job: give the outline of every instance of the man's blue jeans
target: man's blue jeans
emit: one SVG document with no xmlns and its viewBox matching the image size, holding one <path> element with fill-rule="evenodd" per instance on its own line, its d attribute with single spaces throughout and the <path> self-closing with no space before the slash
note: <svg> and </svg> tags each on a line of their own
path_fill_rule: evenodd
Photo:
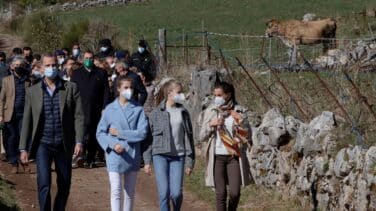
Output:
<svg viewBox="0 0 376 211">
<path fill-rule="evenodd" d="M 53 160 L 55 164 L 55 169 L 57 176 L 57 184 L 58 190 L 55 198 L 53 211 L 57 211 L 64 210 L 68 199 L 70 189 L 71 181 L 72 168 L 71 164 L 72 160 L 72 156 L 67 156 L 62 146 L 56 147 L 41 143 L 38 148 L 36 155 L 37 172 L 38 194 L 40 210 L 43 211 L 51 211 L 51 198 L 50 194 L 51 186 L 51 165 Z"/>
<path fill-rule="evenodd" d="M 170 211 L 170 198 L 173 205 L 173 211 L 179 211 L 181 208 L 183 197 L 182 193 L 184 172 L 184 160 L 185 162 L 184 156 L 173 156 L 157 155 L 153 155 L 153 162 L 155 174 L 159 196 L 159 203 L 161 211 Z"/>
</svg>

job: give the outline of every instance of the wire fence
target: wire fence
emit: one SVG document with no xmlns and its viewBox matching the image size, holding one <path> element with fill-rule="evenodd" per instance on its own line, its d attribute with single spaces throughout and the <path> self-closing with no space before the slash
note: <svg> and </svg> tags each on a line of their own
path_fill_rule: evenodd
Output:
<svg viewBox="0 0 376 211">
<path fill-rule="evenodd" d="M 232 73 L 229 79 L 235 85 L 240 101 L 255 111 L 263 113 L 269 109 L 260 93 L 250 81 L 250 76 L 254 79 L 267 99 L 271 102 L 272 106 L 278 108 L 287 115 L 292 115 L 307 122 L 325 110 L 336 112 L 339 121 L 343 121 L 347 132 L 342 135 L 343 142 L 340 144 L 363 144 L 370 145 L 375 143 L 376 134 L 375 119 L 372 115 L 373 107 L 367 107 L 363 100 L 367 98 L 370 105 L 376 104 L 376 75 L 372 73 L 361 73 L 356 70 L 356 65 L 321 71 L 316 75 L 311 72 L 280 72 L 276 75 L 268 66 L 273 67 L 286 64 L 289 60 L 288 49 L 278 38 L 254 35 L 242 35 L 208 32 L 182 32 L 180 36 L 166 35 L 166 55 L 167 63 L 170 67 L 193 64 L 202 64 L 213 65 L 227 70 Z M 299 52 L 307 60 L 311 62 L 323 54 L 322 45 L 299 46 Z M 372 39 L 346 38 L 336 38 L 335 42 L 338 50 L 354 47 L 358 42 Z M 304 59 L 300 58 L 298 63 L 304 63 Z M 244 68 L 242 72 L 239 60 Z M 159 46 L 158 39 L 154 43 Z M 353 86 L 350 81 L 354 82 Z"/>
</svg>

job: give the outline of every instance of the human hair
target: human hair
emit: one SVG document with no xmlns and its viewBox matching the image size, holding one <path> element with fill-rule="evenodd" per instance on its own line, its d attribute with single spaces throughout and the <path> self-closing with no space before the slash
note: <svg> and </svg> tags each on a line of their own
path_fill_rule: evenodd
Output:
<svg viewBox="0 0 376 211">
<path fill-rule="evenodd" d="M 116 81 L 116 86 L 118 90 L 121 86 L 123 82 L 128 81 L 131 83 L 131 87 L 133 88 L 133 79 L 127 76 L 123 75 L 124 76 L 119 76 Z"/>
<path fill-rule="evenodd" d="M 44 63 L 44 59 L 47 58 L 54 58 L 57 63 L 57 58 L 55 54 L 51 53 L 48 53 L 43 55 L 41 60 L 42 64 Z"/>
<path fill-rule="evenodd" d="M 215 84 L 214 89 L 222 89 L 225 94 L 231 94 L 231 96 L 230 100 L 235 104 L 237 104 L 236 99 L 235 93 L 235 89 L 233 85 L 224 81 L 220 81 Z"/>
<path fill-rule="evenodd" d="M 125 69 L 129 68 L 129 65 L 125 62 L 121 60 L 119 61 L 117 61 L 115 65 L 117 66 L 120 65 Z"/>
<path fill-rule="evenodd" d="M 17 62 L 18 61 L 20 61 L 23 66 L 26 62 L 26 60 L 21 56 L 16 56 L 14 57 L 13 58 L 11 63 L 13 64 Z"/>
<path fill-rule="evenodd" d="M 145 71 L 139 71 L 139 73 L 143 75 L 145 79 L 145 83 L 146 81 L 148 83 L 153 81 L 153 77 L 152 76 L 149 72 Z"/>
<path fill-rule="evenodd" d="M 12 48 L 14 49 L 12 50 L 13 54 L 19 55 L 23 53 L 21 52 L 23 52 L 21 48 L 17 47 L 16 48 Z"/>
<path fill-rule="evenodd" d="M 32 51 L 31 47 L 26 46 L 26 47 L 23 48 L 23 51 Z"/>
<path fill-rule="evenodd" d="M 182 85 L 181 83 L 176 81 L 177 80 L 172 79 L 164 83 L 157 94 L 155 102 L 157 106 L 158 105 L 164 100 L 167 99 L 168 94 L 175 88 L 178 87 L 182 87 Z"/>
</svg>

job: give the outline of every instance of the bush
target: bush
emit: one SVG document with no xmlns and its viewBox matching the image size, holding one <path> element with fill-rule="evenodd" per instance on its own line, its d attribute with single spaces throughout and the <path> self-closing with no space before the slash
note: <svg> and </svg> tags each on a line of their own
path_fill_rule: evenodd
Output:
<svg viewBox="0 0 376 211">
<path fill-rule="evenodd" d="M 24 21 L 23 25 L 24 39 L 35 51 L 40 52 L 47 52 L 52 51 L 60 47 L 61 43 L 62 33 L 62 24 L 58 16 L 53 13 L 45 11 L 41 11 L 36 13 L 32 15 Z"/>
<path fill-rule="evenodd" d="M 75 23 L 73 23 L 65 28 L 67 28 L 67 30 L 63 33 L 62 42 L 62 46 L 65 47 L 70 47 L 75 43 L 79 42 L 86 33 L 88 31 L 89 25 L 89 21 L 85 20 Z"/>
</svg>

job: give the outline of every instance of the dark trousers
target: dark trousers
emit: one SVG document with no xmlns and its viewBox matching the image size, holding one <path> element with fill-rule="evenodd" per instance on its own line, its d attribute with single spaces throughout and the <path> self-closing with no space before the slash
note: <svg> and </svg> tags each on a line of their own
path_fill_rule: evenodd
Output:
<svg viewBox="0 0 376 211">
<path fill-rule="evenodd" d="M 22 123 L 22 117 L 17 117 L 14 114 L 10 122 L 5 123 L 5 129 L 6 127 L 5 136 L 5 140 L 6 144 L 4 144 L 6 150 L 7 160 L 13 165 L 18 165 L 19 155 L 19 144 L 20 134 Z"/>
<path fill-rule="evenodd" d="M 239 158 L 235 156 L 223 155 L 215 155 L 214 175 L 214 179 L 216 196 L 216 207 L 217 211 L 235 211 L 238 205 L 240 197 L 241 181 Z M 229 186 L 229 196 L 228 209 L 226 208 L 227 196 L 226 184 L 230 185 Z"/>
<path fill-rule="evenodd" d="M 57 147 L 41 143 L 38 148 L 36 155 L 37 173 L 38 194 L 40 210 L 43 211 L 51 211 L 51 198 L 50 194 L 51 186 L 51 166 L 53 161 L 55 164 L 55 169 L 57 176 L 57 181 L 56 179 L 58 190 L 55 198 L 53 211 L 61 211 L 65 210 L 69 194 L 71 182 L 72 167 L 71 164 L 72 160 L 72 156 L 67 156 L 62 147 L 63 146 Z"/>
<path fill-rule="evenodd" d="M 86 154 L 86 160 L 88 164 L 95 162 L 95 159 L 98 152 L 98 157 L 102 159 L 104 158 L 104 152 L 100 146 L 96 138 L 96 131 L 91 131 L 85 136 Z"/>
</svg>

